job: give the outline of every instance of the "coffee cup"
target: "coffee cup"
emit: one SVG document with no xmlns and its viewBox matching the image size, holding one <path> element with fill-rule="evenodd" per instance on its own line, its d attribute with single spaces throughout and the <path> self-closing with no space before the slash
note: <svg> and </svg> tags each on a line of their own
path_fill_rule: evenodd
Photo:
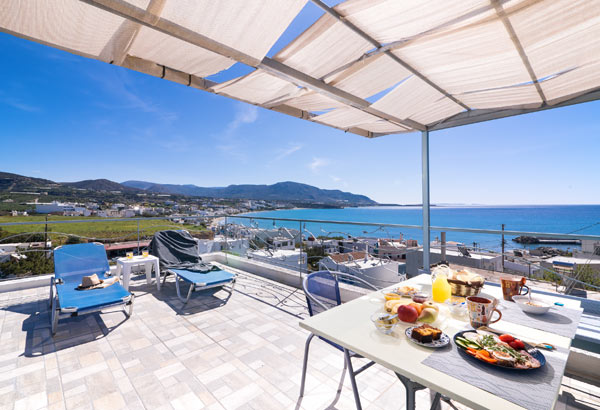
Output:
<svg viewBox="0 0 600 410">
<path fill-rule="evenodd" d="M 490 298 L 479 296 L 470 296 L 466 298 L 470 323 L 472 327 L 476 329 L 482 326 L 486 326 L 490 324 L 498 322 L 502 318 L 502 314 L 496 307 L 498 303 L 498 300 L 494 298 Z M 498 313 L 498 318 L 492 321 L 491 318 L 494 312 Z"/>
<path fill-rule="evenodd" d="M 526 280 L 524 277 L 518 278 L 504 277 L 506 278 L 501 278 L 501 284 L 503 296 L 504 300 L 513 301 L 512 297 L 519 295 L 524 295 L 528 294 L 530 290 L 528 286 L 525 285 Z M 526 293 L 522 293 L 523 289 L 526 289 Z"/>
</svg>

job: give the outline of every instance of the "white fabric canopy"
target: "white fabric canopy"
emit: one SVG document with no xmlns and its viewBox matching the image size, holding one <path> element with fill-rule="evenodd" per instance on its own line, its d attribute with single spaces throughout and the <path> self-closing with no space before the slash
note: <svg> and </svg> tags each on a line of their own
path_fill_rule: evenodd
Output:
<svg viewBox="0 0 600 410">
<path fill-rule="evenodd" d="M 310 0 L 325 11 L 321 17 L 271 58 L 266 56 L 306 4 L 306 0 L 5 0 L 0 3 L 0 30 L 87 57 L 118 65 L 305 119 L 370 137 L 384 134 L 445 128 L 591 100 L 600 99 L 600 0 L 348 0 L 330 8 L 319 0 Z M 257 69 L 247 75 L 218 84 L 209 80 L 211 76 L 229 68 L 238 61 Z"/>
</svg>

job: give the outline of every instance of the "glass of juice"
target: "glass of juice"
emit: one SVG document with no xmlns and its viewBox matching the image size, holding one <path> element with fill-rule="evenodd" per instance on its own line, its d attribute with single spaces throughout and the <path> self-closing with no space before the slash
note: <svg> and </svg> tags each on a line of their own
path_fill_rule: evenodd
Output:
<svg viewBox="0 0 600 410">
<path fill-rule="evenodd" d="M 133 257 L 133 252 L 127 252 L 126 255 L 127 259 L 132 259 Z"/>
<path fill-rule="evenodd" d="M 149 256 L 149 252 L 147 250 L 143 250 L 145 251 L 142 251 L 142 256 L 145 258 Z"/>
</svg>

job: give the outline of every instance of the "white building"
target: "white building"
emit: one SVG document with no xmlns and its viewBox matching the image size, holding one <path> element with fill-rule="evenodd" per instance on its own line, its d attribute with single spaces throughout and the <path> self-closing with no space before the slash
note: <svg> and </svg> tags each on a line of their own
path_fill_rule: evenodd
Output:
<svg viewBox="0 0 600 410">
<path fill-rule="evenodd" d="M 502 271 L 502 254 L 469 251 L 469 256 L 465 256 L 459 251 L 451 249 L 446 249 L 446 261 L 453 264 L 469 267 L 493 271 Z M 410 275 L 415 275 L 422 266 L 423 257 L 423 253 L 422 249 L 415 249 L 407 252 L 406 265 L 406 272 Z M 430 248 L 430 263 L 434 264 L 442 261 L 441 254 L 441 249 L 437 248 Z"/>
<path fill-rule="evenodd" d="M 200 255 L 213 252 L 222 251 L 227 251 L 239 255 L 245 255 L 249 248 L 249 240 L 246 238 L 236 239 L 232 238 L 228 238 L 218 235 L 212 240 L 206 239 L 198 239 L 199 251 Z"/>
<path fill-rule="evenodd" d="M 124 209 L 119 212 L 121 217 L 125 218 L 129 218 L 134 217 L 136 213 L 134 209 Z"/>
<path fill-rule="evenodd" d="M 92 213 L 92 211 L 84 207 L 81 207 L 78 206 L 70 208 L 65 208 L 64 212 L 63 210 L 63 215 L 66 216 L 90 216 Z"/>
<path fill-rule="evenodd" d="M 387 260 L 388 259 L 375 258 L 363 252 L 350 252 L 330 255 L 322 259 L 319 263 L 320 269 L 337 271 L 354 275 L 368 282 L 377 287 L 386 287 L 399 282 L 405 279 L 406 265 L 400 262 Z"/>
<path fill-rule="evenodd" d="M 247 255 L 248 258 L 297 271 L 307 272 L 307 261 L 306 254 L 297 250 L 291 250 L 283 249 L 271 251 L 262 249 L 248 252 Z"/>
<path fill-rule="evenodd" d="M 17 259 L 21 257 L 18 250 L 37 249 L 44 249 L 44 242 L 25 242 L 23 243 L 10 243 L 0 244 L 0 263 L 6 262 L 10 260 L 10 258 Z M 47 240 L 46 245 L 46 249 L 52 249 L 52 242 Z"/>
<path fill-rule="evenodd" d="M 28 203 L 28 205 L 35 205 L 35 209 L 36 213 L 46 214 L 49 213 L 62 213 L 66 211 L 73 211 L 74 213 L 76 207 L 78 207 L 78 204 L 70 203 L 63 203 L 56 201 L 49 203 L 39 203 L 41 202 Z"/>
<path fill-rule="evenodd" d="M 593 271 L 600 273 L 600 258 L 578 257 L 555 256 L 550 258 L 542 260 L 540 263 L 541 266 L 548 269 L 555 270 L 561 273 L 566 273 L 564 271 L 573 272 L 577 270 L 577 267 L 588 265 Z"/>
<path fill-rule="evenodd" d="M 581 240 L 581 250 L 576 250 L 572 253 L 574 257 L 579 257 L 583 258 L 585 257 L 597 259 L 600 258 L 600 240 L 586 240 Z"/>
<path fill-rule="evenodd" d="M 407 246 L 405 242 L 401 240 L 385 239 L 379 239 L 376 245 L 373 253 L 382 258 L 394 260 L 405 260 L 407 252 Z"/>
</svg>

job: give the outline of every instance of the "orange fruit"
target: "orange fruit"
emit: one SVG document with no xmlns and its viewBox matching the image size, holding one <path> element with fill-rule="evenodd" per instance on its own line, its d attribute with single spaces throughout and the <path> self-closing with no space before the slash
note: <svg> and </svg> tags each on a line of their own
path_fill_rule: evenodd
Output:
<svg viewBox="0 0 600 410">
<path fill-rule="evenodd" d="M 419 315 L 420 315 L 424 307 L 422 304 L 413 302 L 408 305 L 415 307 Z"/>
</svg>

